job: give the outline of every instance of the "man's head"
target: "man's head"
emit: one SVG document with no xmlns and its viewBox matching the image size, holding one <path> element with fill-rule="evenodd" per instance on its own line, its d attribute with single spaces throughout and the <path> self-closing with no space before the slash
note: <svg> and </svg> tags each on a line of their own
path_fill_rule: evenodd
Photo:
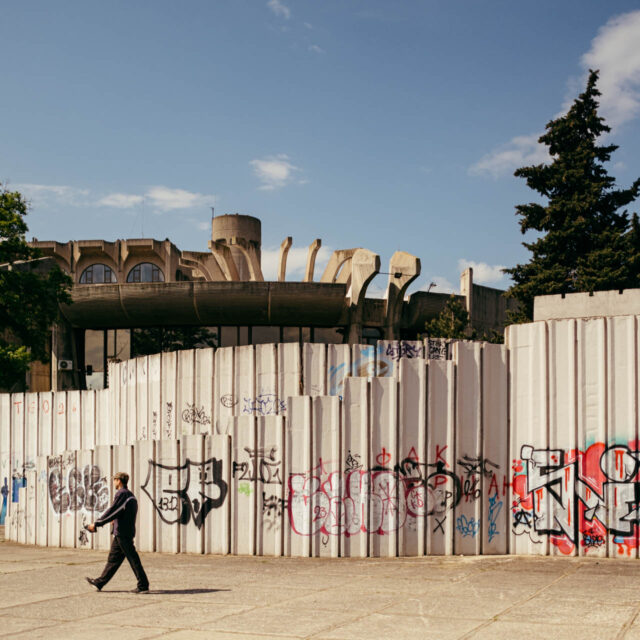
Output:
<svg viewBox="0 0 640 640">
<path fill-rule="evenodd" d="M 114 480 L 117 491 L 121 488 L 127 488 L 128 483 L 129 479 L 129 475 L 124 472 L 117 472 L 114 476 Z"/>
</svg>

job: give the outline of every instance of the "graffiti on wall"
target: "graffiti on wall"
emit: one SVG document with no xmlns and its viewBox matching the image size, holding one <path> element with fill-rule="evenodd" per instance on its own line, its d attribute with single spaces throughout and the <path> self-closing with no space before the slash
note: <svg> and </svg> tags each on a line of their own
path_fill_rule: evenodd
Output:
<svg viewBox="0 0 640 640">
<path fill-rule="evenodd" d="M 213 457 L 203 462 L 194 462 L 187 458 L 184 464 L 179 466 L 162 465 L 149 458 L 147 478 L 141 488 L 151 500 L 160 517 L 165 523 L 188 525 L 192 520 L 198 529 L 202 527 L 209 513 L 223 504 L 229 488 L 223 477 L 223 461 Z M 153 483 L 154 473 L 155 477 L 155 493 Z"/>
<path fill-rule="evenodd" d="M 244 406 L 243 404 L 242 414 L 258 415 L 259 416 L 274 415 L 286 412 L 286 403 L 273 393 L 262 393 L 253 398 L 243 397 Z"/>
<path fill-rule="evenodd" d="M 278 454 L 278 447 L 274 445 L 270 447 L 253 448 L 247 447 L 243 449 L 247 455 L 247 460 L 233 462 L 233 477 L 239 480 L 258 481 L 268 484 L 282 484 L 280 469 L 282 463 Z"/>
<path fill-rule="evenodd" d="M 279 494 L 283 485 L 282 474 L 282 462 L 277 445 L 256 448 L 245 447 L 237 455 L 243 459 L 233 461 L 233 476 L 238 482 L 238 493 L 251 495 L 252 489 L 252 483 L 258 482 L 262 483 L 262 514 L 264 526 L 269 530 L 277 530 L 281 528 L 282 515 L 286 509 L 286 501 L 281 498 Z"/>
<path fill-rule="evenodd" d="M 188 403 L 182 413 L 182 420 L 190 424 L 209 425 L 211 424 L 211 418 L 206 414 L 204 406 L 198 409 L 196 405 Z"/>
<path fill-rule="evenodd" d="M 630 554 L 638 546 L 638 525 L 640 521 L 640 451 L 635 441 L 628 444 L 615 444 L 608 446 L 601 442 L 594 443 L 584 451 L 573 449 L 536 449 L 529 445 L 522 446 L 519 459 L 513 460 L 513 478 L 512 527 L 515 535 L 526 536 L 534 543 L 541 543 L 545 536 L 563 554 L 571 554 L 581 547 L 586 551 L 604 546 L 608 534 L 616 546 L 619 554 Z"/>
<path fill-rule="evenodd" d="M 106 478 L 97 465 L 86 465 L 80 469 L 73 464 L 65 464 L 62 456 L 49 458 L 48 465 L 48 483 L 49 501 L 55 513 L 59 515 L 74 511 L 93 511 L 99 513 L 107 508 L 109 500 L 109 485 Z"/>
<path fill-rule="evenodd" d="M 376 464 L 369 469 L 363 469 L 358 452 L 349 451 L 345 470 L 332 470 L 332 465 L 320 459 L 317 466 L 305 473 L 290 473 L 288 480 L 288 515 L 293 531 L 301 535 L 313 535 L 319 532 L 326 536 L 337 535 L 353 536 L 363 533 L 389 534 L 407 525 L 412 529 L 417 519 L 436 516 L 435 530 L 441 530 L 446 516 L 462 499 L 462 485 L 459 477 L 441 460 L 428 464 L 421 462 L 414 449 L 400 462 L 390 468 L 391 454 L 384 448 L 375 457 Z"/>
<path fill-rule="evenodd" d="M 0 525 L 4 525 L 6 517 L 7 509 L 7 500 L 9 491 L 7 479 L 5 476 L 3 485 L 0 490 L 2 497 L 2 505 L 0 513 Z"/>
<path fill-rule="evenodd" d="M 404 358 L 410 359 L 423 357 L 424 353 L 422 344 L 416 344 L 413 342 L 399 341 L 388 344 L 385 351 L 385 356 L 394 361 Z"/>
</svg>

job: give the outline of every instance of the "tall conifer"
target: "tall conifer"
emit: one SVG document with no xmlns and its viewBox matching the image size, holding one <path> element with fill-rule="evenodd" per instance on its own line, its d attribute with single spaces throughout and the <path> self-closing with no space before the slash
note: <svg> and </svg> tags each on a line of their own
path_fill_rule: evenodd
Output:
<svg viewBox="0 0 640 640">
<path fill-rule="evenodd" d="M 615 189 L 615 178 L 608 175 L 604 165 L 618 147 L 614 144 L 597 146 L 598 138 L 611 130 L 598 114 L 598 98 L 601 94 L 597 88 L 598 72 L 591 70 L 586 89 L 575 101 L 567 113 L 546 125 L 546 132 L 538 141 L 548 146 L 552 162 L 516 169 L 515 176 L 524 178 L 528 186 L 547 200 L 546 204 L 533 203 L 518 205 L 516 209 L 522 234 L 532 230 L 541 234 L 535 241 L 522 243 L 532 253 L 530 261 L 504 271 L 512 276 L 514 284 L 506 294 L 520 302 L 519 311 L 509 314 L 512 322 L 529 322 L 533 316 L 533 298 L 539 295 L 640 287 L 640 225 L 635 213 L 631 222 L 626 210 L 619 211 L 635 200 L 640 192 L 640 178 L 629 189 Z"/>
</svg>

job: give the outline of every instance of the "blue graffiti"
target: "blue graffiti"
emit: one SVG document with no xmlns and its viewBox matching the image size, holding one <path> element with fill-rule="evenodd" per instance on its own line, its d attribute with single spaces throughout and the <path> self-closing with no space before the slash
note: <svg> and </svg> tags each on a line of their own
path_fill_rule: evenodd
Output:
<svg viewBox="0 0 640 640">
<path fill-rule="evenodd" d="M 286 403 L 280 399 L 274 394 L 261 394 L 253 398 L 243 398 L 244 403 L 243 412 L 244 414 L 269 415 L 274 415 L 280 413 L 286 412 Z"/>
<path fill-rule="evenodd" d="M 480 518 L 476 521 L 474 517 L 468 519 L 463 514 L 457 518 L 456 525 L 456 529 L 460 532 L 463 537 L 475 537 L 479 530 L 480 526 Z"/>
<path fill-rule="evenodd" d="M 498 493 L 493 494 L 495 495 L 489 497 L 489 505 L 488 518 L 489 522 L 488 535 L 488 541 L 491 542 L 494 537 L 499 534 L 497 527 L 497 519 L 501 511 L 504 502 L 498 500 Z"/>
<path fill-rule="evenodd" d="M 12 502 L 17 503 L 19 500 L 19 489 L 27 486 L 26 476 L 17 474 L 12 477 Z"/>
<path fill-rule="evenodd" d="M 7 499 L 9 492 L 7 477 L 4 477 L 4 484 L 0 490 L 2 497 L 2 507 L 0 513 L 0 525 L 4 525 L 5 523 L 7 508 Z"/>
</svg>

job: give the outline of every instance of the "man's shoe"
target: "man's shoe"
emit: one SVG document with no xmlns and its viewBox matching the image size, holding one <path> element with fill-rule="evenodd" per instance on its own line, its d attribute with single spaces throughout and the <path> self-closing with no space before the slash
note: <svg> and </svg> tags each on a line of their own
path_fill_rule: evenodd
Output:
<svg viewBox="0 0 640 640">
<path fill-rule="evenodd" d="M 99 584 L 97 580 L 89 577 L 85 577 L 86 581 L 93 586 L 99 591 L 101 591 L 102 587 L 103 586 Z"/>
<path fill-rule="evenodd" d="M 135 589 L 131 590 L 131 593 L 149 593 L 149 587 L 143 588 L 136 587 Z"/>
</svg>

